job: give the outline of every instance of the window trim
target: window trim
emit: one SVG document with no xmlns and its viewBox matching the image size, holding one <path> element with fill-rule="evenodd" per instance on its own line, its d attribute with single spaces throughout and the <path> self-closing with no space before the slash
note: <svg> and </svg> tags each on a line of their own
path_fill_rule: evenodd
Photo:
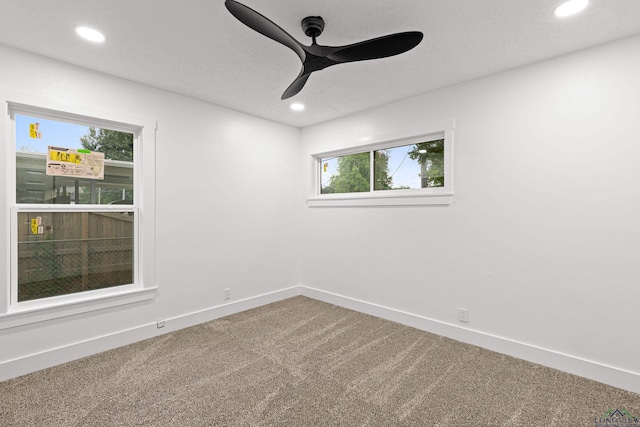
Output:
<svg viewBox="0 0 640 427">
<path fill-rule="evenodd" d="M 454 136 L 455 124 L 453 120 L 428 124 L 424 124 L 418 128 L 406 129 L 368 139 L 369 143 L 362 145 L 353 145 L 347 148 L 311 154 L 314 173 L 312 195 L 307 198 L 307 206 L 312 207 L 347 207 L 370 206 L 390 206 L 449 205 L 453 202 L 454 152 Z M 320 194 L 321 180 L 321 159 L 326 158 L 368 152 L 372 160 L 374 151 L 402 146 L 440 138 L 444 139 L 444 149 L 445 183 L 444 187 L 416 189 L 390 190 L 371 190 L 367 192 L 328 194 Z M 373 189 L 373 167 L 371 167 L 370 183 Z"/>
<path fill-rule="evenodd" d="M 4 109 L 5 119 L 0 121 L 0 134 L 5 135 L 6 173 L 0 185 L 4 184 L 0 194 L 4 194 L 6 206 L 3 210 L 6 256 L 0 262 L 6 263 L 5 288 L 0 290 L 0 330 L 129 304 L 137 303 L 154 299 L 157 293 L 155 260 L 156 256 L 155 161 L 157 122 L 155 118 L 119 110 L 113 110 L 93 105 L 87 105 L 52 99 L 33 94 L 2 88 L 2 93 L 7 94 L 0 99 Z M 137 283 L 104 289 L 17 303 L 11 303 L 11 278 L 15 267 L 13 259 L 14 244 L 16 211 L 42 210 L 46 207 L 57 210 L 84 211 L 92 209 L 122 211 L 133 209 L 137 214 L 136 238 L 135 271 Z M 15 193 L 15 177 L 16 157 L 13 116 L 15 114 L 40 115 L 78 123 L 100 125 L 112 129 L 137 133 L 138 142 L 134 147 L 134 158 L 137 158 L 134 175 L 134 186 L 137 200 L 134 208 L 124 205 L 109 207 L 93 205 L 73 205 L 17 204 Z"/>
</svg>

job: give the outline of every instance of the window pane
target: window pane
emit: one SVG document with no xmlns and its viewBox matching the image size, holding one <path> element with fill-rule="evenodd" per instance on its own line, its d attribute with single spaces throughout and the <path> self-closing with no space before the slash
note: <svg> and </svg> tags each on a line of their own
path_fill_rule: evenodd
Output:
<svg viewBox="0 0 640 427">
<path fill-rule="evenodd" d="M 374 156 L 375 167 L 374 172 L 375 190 L 415 189 L 439 187 L 444 187 L 444 140 L 442 139 L 375 151 Z"/>
<path fill-rule="evenodd" d="M 133 283 L 133 212 L 18 212 L 18 302 L 112 287 Z"/>
<path fill-rule="evenodd" d="M 392 148 L 388 150 L 382 150 L 374 151 L 374 190 L 388 190 L 392 189 L 393 182 L 392 177 L 389 173 L 388 166 L 390 157 L 394 152 Z"/>
<path fill-rule="evenodd" d="M 16 203 L 79 204 L 133 204 L 133 134 L 129 133 L 16 114 L 15 118 L 16 134 Z M 94 179 L 47 175 L 46 163 L 48 146 L 72 149 L 82 149 L 105 153 L 104 172 L 104 179 Z"/>
<path fill-rule="evenodd" d="M 370 192 L 370 156 L 369 152 L 365 152 L 320 160 L 321 170 L 321 194 L 363 192 Z"/>
</svg>

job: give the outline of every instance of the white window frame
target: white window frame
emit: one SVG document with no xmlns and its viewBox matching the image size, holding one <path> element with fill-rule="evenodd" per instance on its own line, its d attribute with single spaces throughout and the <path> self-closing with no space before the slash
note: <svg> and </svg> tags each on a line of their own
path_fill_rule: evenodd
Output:
<svg viewBox="0 0 640 427">
<path fill-rule="evenodd" d="M 454 168 L 454 138 L 455 122 L 451 120 L 430 124 L 425 124 L 415 128 L 402 130 L 393 133 L 375 137 L 367 137 L 368 143 L 364 145 L 354 145 L 342 149 L 312 154 L 312 161 L 314 173 L 312 195 L 307 198 L 307 206 L 312 207 L 346 207 L 369 206 L 404 206 L 427 205 L 449 205 L 453 202 Z M 373 151 L 397 147 L 444 138 L 444 186 L 431 188 L 387 190 L 373 190 L 374 183 L 373 176 L 369 177 L 371 188 L 369 192 L 340 193 L 336 194 L 321 194 L 321 163 L 322 159 L 366 152 L 370 152 L 371 166 L 371 175 L 373 175 Z"/>
<path fill-rule="evenodd" d="M 62 102 L 26 93 L 6 91 L 7 95 L 2 101 L 5 112 L 5 119 L 0 126 L 5 128 L 0 134 L 5 136 L 6 170 L 5 181 L 6 219 L 6 260 L 7 272 L 4 282 L 4 289 L 0 289 L 0 330 L 14 327 L 153 299 L 157 293 L 155 266 L 155 138 L 158 122 L 153 118 L 122 111 L 110 110 L 91 105 L 85 105 Z M 134 205 L 74 205 L 16 204 L 16 170 L 15 123 L 13 118 L 15 114 L 43 117 L 134 133 Z M 112 211 L 117 212 L 134 212 L 134 279 L 133 284 L 21 302 L 17 302 L 17 212 L 75 212 Z"/>
</svg>

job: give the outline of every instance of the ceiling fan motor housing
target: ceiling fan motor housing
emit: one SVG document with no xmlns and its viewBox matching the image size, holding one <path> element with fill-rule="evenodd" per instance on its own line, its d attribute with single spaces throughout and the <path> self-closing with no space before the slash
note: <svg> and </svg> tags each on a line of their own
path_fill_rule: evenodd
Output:
<svg viewBox="0 0 640 427">
<path fill-rule="evenodd" d="M 301 23 L 302 28 L 305 34 L 309 37 L 315 38 L 319 36 L 323 31 L 325 23 L 322 17 L 318 16 L 310 16 L 303 19 Z"/>
</svg>

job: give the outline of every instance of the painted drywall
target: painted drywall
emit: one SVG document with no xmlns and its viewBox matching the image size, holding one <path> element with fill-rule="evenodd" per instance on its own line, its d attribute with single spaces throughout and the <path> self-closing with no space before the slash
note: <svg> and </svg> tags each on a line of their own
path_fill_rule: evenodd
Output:
<svg viewBox="0 0 640 427">
<path fill-rule="evenodd" d="M 433 207 L 310 208 L 301 201 L 299 206 L 304 226 L 301 284 L 330 294 L 416 315 L 491 336 L 610 367 L 640 377 L 637 306 L 640 302 L 640 198 L 636 183 L 640 182 L 640 79 L 640 37 L 634 37 L 503 73 L 302 129 L 303 152 L 300 161 L 306 168 L 302 199 L 313 193 L 314 166 L 310 155 L 357 145 L 360 138 L 393 134 L 425 122 L 455 119 L 455 196 L 452 206 Z M 458 322 L 458 308 L 469 309 L 470 323 Z"/>
<path fill-rule="evenodd" d="M 300 130 L 0 46 L 0 96 L 3 87 L 35 93 L 65 102 L 128 110 L 157 118 L 157 297 L 152 301 L 0 331 L 0 378 L 12 376 L 11 368 L 26 372 L 158 334 L 154 322 L 168 318 L 165 331 L 301 293 L 377 314 L 402 313 L 399 319 L 431 319 L 427 324 L 469 328 L 459 335 L 492 346 L 488 336 L 530 346 L 532 355 L 547 352 L 566 355 L 565 360 L 583 360 L 640 376 L 635 308 L 640 300 L 637 282 L 640 201 L 632 186 L 640 176 L 635 160 L 640 153 L 640 83 L 639 36 L 418 97 Z M 455 119 L 455 201 L 448 207 L 307 208 L 314 172 L 309 154 L 357 145 L 359 137 L 392 134 L 420 123 Z M 0 175 L 0 223 L 7 224 L 5 173 Z M 7 244 L 0 244 L 0 277 L 7 277 Z M 469 308 L 471 321 L 463 326 L 457 322 L 457 307 Z M 189 152 L 189 167 L 176 167 L 176 153 Z M 1 134 L 0 162 L 6 165 L 5 134 Z M 224 305 L 223 288 L 232 287 L 232 304 Z M 0 229 L 0 242 L 7 242 L 8 225 Z"/>
<path fill-rule="evenodd" d="M 173 328 L 171 319 L 177 319 L 230 303 L 253 298 L 297 285 L 297 214 L 294 208 L 298 193 L 298 165 L 299 129 L 248 115 L 4 47 L 0 47 L 0 98 L 5 99 L 8 91 L 25 91 L 73 105 L 100 105 L 105 109 L 123 110 L 155 118 L 158 123 L 156 143 L 156 204 L 157 296 L 152 301 L 34 324 L 0 330 L 0 377 L 11 376 L 12 365 L 3 362 L 24 360 L 59 349 L 83 343 L 81 351 L 68 350 L 59 361 L 125 343 L 129 339 L 142 339 Z M 0 228 L 0 280 L 5 281 L 8 274 L 8 225 Z M 0 220 L 7 225 L 7 196 L 4 169 L 0 179 Z M 10 143 L 3 132 L 0 136 L 0 162 L 5 165 L 6 145 Z M 168 319 L 164 330 L 155 329 L 155 321 Z M 224 301 L 224 288 L 231 288 L 231 301 Z M 43 365 L 33 364 L 35 370 Z M 6 303 L 5 294 L 0 303 Z"/>
</svg>

